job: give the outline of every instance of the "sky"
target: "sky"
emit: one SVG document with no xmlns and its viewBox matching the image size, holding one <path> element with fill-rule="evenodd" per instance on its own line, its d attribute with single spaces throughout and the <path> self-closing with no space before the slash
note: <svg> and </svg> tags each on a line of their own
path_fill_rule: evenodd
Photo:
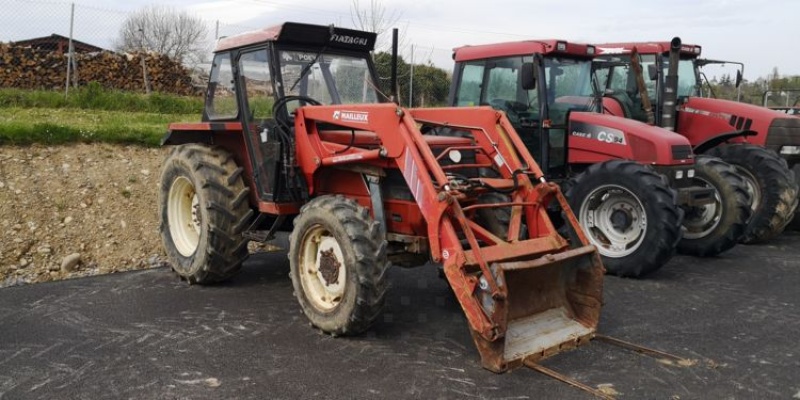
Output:
<svg viewBox="0 0 800 400">
<path fill-rule="evenodd" d="M 745 62 L 744 78 L 749 80 L 768 75 L 776 66 L 781 75 L 800 75 L 800 40 L 800 0 L 756 0 L 548 0 L 503 1 L 451 0 L 424 1 L 416 0 L 373 0 L 385 12 L 383 20 L 395 20 L 403 39 L 402 54 L 407 61 L 418 63 L 430 62 L 449 71 L 452 67 L 452 48 L 464 45 L 535 39 L 556 39 L 593 43 L 624 41 L 668 41 L 677 35 L 686 43 L 703 45 L 703 57 Z M 147 0 L 110 1 L 90 0 L 75 0 L 74 35 L 76 39 L 104 47 L 112 47 L 120 25 L 128 14 L 147 5 L 158 4 L 188 11 L 208 21 L 210 40 L 217 34 L 223 36 L 274 25 L 287 21 L 354 27 L 352 15 L 354 0 L 208 0 L 202 1 L 164 0 L 157 3 Z M 59 0 L 0 0 L 0 42 L 55 34 L 69 35 L 70 2 Z M 711 77 L 736 70 L 731 65 L 707 70 Z M 369 10 L 371 0 L 358 0 L 361 10 Z"/>
</svg>

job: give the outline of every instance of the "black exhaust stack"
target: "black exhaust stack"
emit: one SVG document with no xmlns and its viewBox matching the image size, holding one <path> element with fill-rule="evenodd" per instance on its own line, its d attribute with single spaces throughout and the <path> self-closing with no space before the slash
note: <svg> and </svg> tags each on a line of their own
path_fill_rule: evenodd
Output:
<svg viewBox="0 0 800 400">
<path fill-rule="evenodd" d="M 661 121 L 661 127 L 673 131 L 675 130 L 676 108 L 677 104 L 678 76 L 678 65 L 680 60 L 681 40 L 679 37 L 674 37 L 670 43 L 669 62 L 667 73 L 664 84 L 663 95 L 663 103 Z"/>
<path fill-rule="evenodd" d="M 390 81 L 391 87 L 391 101 L 399 104 L 397 81 L 398 50 L 398 29 L 393 27 L 392 38 L 392 48 L 391 71 L 391 77 Z"/>
</svg>

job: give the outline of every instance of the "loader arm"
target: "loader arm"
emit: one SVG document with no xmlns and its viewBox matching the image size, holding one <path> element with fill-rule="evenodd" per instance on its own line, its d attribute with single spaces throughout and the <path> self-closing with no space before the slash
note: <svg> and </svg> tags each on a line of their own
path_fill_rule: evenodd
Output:
<svg viewBox="0 0 800 400">
<path fill-rule="evenodd" d="M 297 160 L 313 194 L 314 175 L 319 169 L 334 165 L 367 164 L 399 169 L 426 221 L 432 259 L 443 263 L 446 276 L 467 317 L 473 337 L 486 368 L 498 372 L 522 364 L 525 359 L 540 359 L 586 342 L 594 335 L 601 303 L 603 269 L 595 249 L 588 242 L 557 185 L 544 181 L 541 171 L 504 114 L 487 107 L 447 109 L 403 109 L 391 104 L 301 107 L 295 117 Z M 441 154 L 434 154 L 420 129 L 420 125 L 448 127 L 468 132 L 474 140 L 474 150 L 491 160 L 499 179 L 472 178 L 467 187 L 441 166 Z M 379 140 L 380 147 L 367 149 L 324 141 L 319 130 L 330 125 L 346 129 L 373 132 Z M 472 217 L 478 208 L 511 207 L 511 217 L 505 234 L 497 236 Z M 468 192 L 486 190 L 486 185 L 509 188 L 510 202 L 487 205 L 471 202 Z M 547 214 L 547 204 L 557 202 L 566 218 L 570 241 L 560 235 Z M 527 227 L 527 238 L 521 235 L 523 225 Z"/>
</svg>

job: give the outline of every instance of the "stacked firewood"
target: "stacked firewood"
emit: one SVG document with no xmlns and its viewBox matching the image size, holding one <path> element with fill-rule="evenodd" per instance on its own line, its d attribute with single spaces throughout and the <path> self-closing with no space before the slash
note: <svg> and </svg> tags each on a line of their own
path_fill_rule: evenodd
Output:
<svg viewBox="0 0 800 400">
<path fill-rule="evenodd" d="M 152 91 L 185 95 L 197 94 L 197 88 L 192 83 L 191 71 L 179 62 L 173 60 L 166 56 L 154 53 L 123 54 L 107 51 L 75 54 L 74 67 L 70 80 L 75 84 L 82 86 L 94 81 L 106 88 L 129 91 L 145 91 L 144 76 L 142 66 L 142 58 L 144 55 L 147 71 L 147 77 Z M 49 51 L 0 43 L 0 88 L 11 88 L 58 90 L 66 86 L 68 56 Z"/>
</svg>

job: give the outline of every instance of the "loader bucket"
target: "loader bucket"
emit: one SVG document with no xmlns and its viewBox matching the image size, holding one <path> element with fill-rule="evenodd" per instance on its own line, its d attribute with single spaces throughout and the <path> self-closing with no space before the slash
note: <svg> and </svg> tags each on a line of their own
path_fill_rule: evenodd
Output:
<svg viewBox="0 0 800 400">
<path fill-rule="evenodd" d="M 520 240 L 509 239 L 517 234 L 510 227 L 499 235 L 502 240 L 487 246 L 473 246 L 466 258 L 470 261 L 480 257 L 489 268 L 476 270 L 468 265 L 463 269 L 445 265 L 445 272 L 468 317 L 475 319 L 470 300 L 475 299 L 482 315 L 487 315 L 490 325 L 470 325 L 471 332 L 485 368 L 495 372 L 501 372 L 540 360 L 586 343 L 594 337 L 601 310 L 604 270 L 598 252 L 586 239 L 560 190 L 553 184 L 540 184 L 535 191 L 538 202 L 505 203 L 505 207 L 515 204 L 538 204 L 534 208 L 516 207 L 517 211 L 511 213 L 511 220 L 520 219 L 526 214 L 527 236 Z M 548 216 L 545 205 L 551 202 L 560 203 L 565 223 L 556 231 Z M 473 231 L 479 244 L 491 241 L 499 236 L 489 236 L 476 222 L 465 222 L 464 229 Z M 468 211 L 476 207 L 503 207 L 503 204 L 482 204 L 463 208 Z M 476 284 L 471 286 L 467 282 L 476 277 Z"/>
<path fill-rule="evenodd" d="M 587 343 L 594 336 L 601 309 L 603 270 L 594 246 L 585 246 L 554 254 L 549 254 L 533 260 L 496 263 L 492 269 L 499 276 L 498 285 L 504 285 L 507 291 L 505 317 L 507 323 L 504 335 L 491 342 L 473 330 L 472 335 L 481 356 L 483 367 L 496 372 L 502 372 L 508 369 L 522 366 L 524 362 L 534 362 Z M 491 302 L 485 295 L 484 304 Z"/>
</svg>

